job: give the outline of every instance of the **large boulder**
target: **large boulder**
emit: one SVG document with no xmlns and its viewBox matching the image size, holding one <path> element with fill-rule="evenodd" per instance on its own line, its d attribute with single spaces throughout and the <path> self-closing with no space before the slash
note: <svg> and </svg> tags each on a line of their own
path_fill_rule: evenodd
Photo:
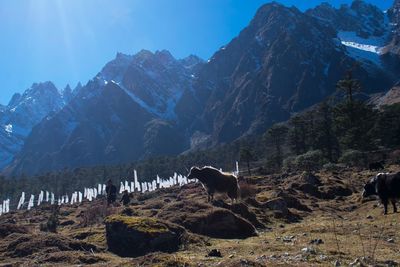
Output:
<svg viewBox="0 0 400 267">
<path fill-rule="evenodd" d="M 158 217 L 180 225 L 194 233 L 211 237 L 220 238 L 233 239 L 240 238 L 238 239 L 246 238 L 257 235 L 255 227 L 247 220 L 235 214 L 231 211 L 226 209 L 214 207 L 207 203 L 203 203 L 192 201 L 183 201 L 176 203 L 172 203 L 163 208 L 158 215 Z"/>
<path fill-rule="evenodd" d="M 252 236 L 256 236 L 256 230 L 254 226 L 248 221 L 236 215 L 230 211 L 225 209 L 214 209 L 204 213 L 198 214 L 194 214 L 188 217 L 185 222 L 185 226 L 193 232 L 195 233 L 218 238 L 224 238 L 228 239 L 233 238 L 247 238 Z"/>
<path fill-rule="evenodd" d="M 113 215 L 105 218 L 106 230 L 106 238 L 109 251 L 110 251 L 122 257 L 136 257 L 145 255 L 149 253 L 158 251 L 171 253 L 177 251 L 181 244 L 181 237 L 185 231 L 182 227 L 158 220 L 153 218 L 141 217 L 132 217 L 120 215 Z"/>
<path fill-rule="evenodd" d="M 265 225 L 260 222 L 257 217 L 255 213 L 250 210 L 249 206 L 244 203 L 237 203 L 230 205 L 227 204 L 223 201 L 214 201 L 213 204 L 214 206 L 219 207 L 230 210 L 231 211 L 237 215 L 247 220 L 252 224 L 258 229 L 264 229 Z"/>
</svg>

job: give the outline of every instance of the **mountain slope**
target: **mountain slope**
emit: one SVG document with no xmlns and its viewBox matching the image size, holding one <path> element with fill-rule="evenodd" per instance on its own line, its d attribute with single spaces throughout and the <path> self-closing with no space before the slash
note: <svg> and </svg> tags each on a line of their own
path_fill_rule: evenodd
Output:
<svg viewBox="0 0 400 267">
<path fill-rule="evenodd" d="M 49 120 L 44 120 L 35 127 L 22 150 L 6 170 L 7 174 L 24 173 L 31 174 L 64 167 L 77 167 L 87 165 L 126 162 L 157 155 L 175 155 L 187 150 L 193 150 L 230 142 L 243 136 L 262 133 L 274 123 L 288 119 L 294 113 L 299 112 L 321 101 L 336 91 L 336 81 L 342 78 L 347 70 L 360 63 L 353 73 L 361 81 L 366 93 L 382 92 L 391 88 L 399 77 L 396 71 L 396 58 L 391 57 L 391 64 L 387 63 L 385 47 L 391 44 L 398 9 L 394 7 L 387 15 L 375 7 L 356 0 L 351 6 L 342 6 L 339 10 L 325 4 L 304 13 L 295 8 L 288 8 L 276 3 L 266 4 L 259 9 L 250 24 L 233 40 L 214 54 L 206 63 L 193 55 L 177 61 L 168 51 L 151 52 L 144 50 L 132 56 L 119 54 L 100 71 L 96 77 L 85 86 L 75 90 L 75 96 L 69 104 Z"/>
<path fill-rule="evenodd" d="M 174 108 L 178 99 L 184 90 L 190 90 L 192 68 L 202 61 L 194 62 L 189 66 L 173 58 L 169 52 L 165 51 L 153 53 L 144 50 L 133 56 L 120 54 L 112 61 L 107 64 L 98 75 L 85 86 L 81 88 L 73 100 L 51 119 L 43 121 L 37 126 L 27 140 L 24 148 L 15 161 L 6 169 L 4 173 L 36 173 L 60 168 L 126 162 L 152 155 L 177 154 L 184 150 L 185 146 L 180 133 L 177 128 L 176 116 Z"/>
<path fill-rule="evenodd" d="M 302 13 L 295 8 L 287 8 L 275 3 L 262 6 L 248 27 L 241 32 L 239 36 L 213 56 L 209 63 L 205 65 L 199 75 L 197 89 L 206 95 L 203 99 L 203 112 L 200 122 L 194 128 L 202 132 L 202 137 L 207 136 L 206 142 L 213 144 L 229 142 L 243 135 L 263 132 L 267 128 L 275 122 L 284 120 L 292 114 L 320 101 L 336 90 L 335 85 L 338 79 L 342 78 L 346 70 L 350 68 L 355 64 L 355 60 L 349 52 L 347 47 L 339 40 L 337 29 L 313 16 Z M 393 83 L 392 78 L 383 70 L 383 66 L 375 62 L 370 62 L 361 65 L 356 74 L 363 82 L 367 92 L 389 88 Z"/>
</svg>

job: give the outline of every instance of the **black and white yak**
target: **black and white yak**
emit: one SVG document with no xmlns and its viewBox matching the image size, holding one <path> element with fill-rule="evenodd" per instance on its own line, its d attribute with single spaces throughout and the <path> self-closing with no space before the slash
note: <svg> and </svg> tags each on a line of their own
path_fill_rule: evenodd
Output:
<svg viewBox="0 0 400 267">
<path fill-rule="evenodd" d="M 373 178 L 364 186 L 363 197 L 367 197 L 373 195 L 378 195 L 381 201 L 384 206 L 384 213 L 386 216 L 389 202 L 391 202 L 393 206 L 394 213 L 397 213 L 396 201 L 400 199 L 400 172 L 396 173 L 379 173 Z"/>
</svg>

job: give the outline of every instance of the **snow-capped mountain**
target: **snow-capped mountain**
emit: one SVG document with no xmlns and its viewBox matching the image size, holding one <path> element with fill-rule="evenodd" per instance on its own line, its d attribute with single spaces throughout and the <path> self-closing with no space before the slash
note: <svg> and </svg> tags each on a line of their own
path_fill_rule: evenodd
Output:
<svg viewBox="0 0 400 267">
<path fill-rule="evenodd" d="M 158 117 L 165 119 L 175 119 L 176 115 L 174 109 L 184 90 L 191 86 L 191 78 L 193 74 L 193 68 L 201 62 L 189 58 L 178 61 L 166 50 L 154 52 L 154 54 L 149 51 L 143 50 L 132 57 L 120 54 L 117 55 L 116 59 L 106 65 L 96 78 L 101 83 L 112 82 L 116 84 L 123 90 L 136 102 L 143 108 Z"/>
<path fill-rule="evenodd" d="M 20 152 L 6 169 L 6 174 L 35 173 L 67 167 L 127 162 L 155 155 L 165 155 L 178 154 L 184 151 L 230 142 L 245 135 L 262 133 L 274 123 L 288 119 L 292 114 L 303 110 L 321 101 L 335 92 L 337 81 L 343 77 L 347 70 L 359 64 L 353 74 L 361 80 L 366 94 L 390 90 L 399 78 L 398 59 L 396 52 L 398 29 L 399 0 L 397 0 L 394 7 L 386 13 L 373 6 L 358 0 L 349 6 L 344 5 L 338 9 L 326 4 L 304 12 L 275 3 L 266 4 L 259 9 L 250 24 L 237 37 L 220 49 L 206 63 L 194 55 L 177 61 L 168 51 L 151 52 L 143 50 L 135 55 L 117 54 L 116 58 L 110 62 L 86 85 L 75 89 L 73 99 L 54 116 L 50 116 L 35 126 Z M 18 96 L 10 102 L 19 100 Z"/>
<path fill-rule="evenodd" d="M 400 32 L 399 28 L 400 6 L 399 0 L 395 1 L 393 7 L 386 11 L 383 11 L 370 4 L 357 0 L 351 6 L 343 5 L 340 9 L 335 9 L 328 4 L 323 4 L 314 9 L 307 11 L 308 14 L 330 25 L 338 31 L 337 36 L 341 43 L 346 46 L 348 55 L 360 62 L 366 67 L 383 69 L 394 74 L 393 79 L 397 79 L 397 75 L 400 71 Z"/>
<path fill-rule="evenodd" d="M 115 59 L 110 62 L 86 85 L 79 89 L 70 103 L 53 117 L 43 121 L 37 125 L 32 133 L 28 138 L 23 149 L 10 167 L 18 172 L 34 173 L 62 167 L 124 162 L 152 155 L 176 154 L 181 152 L 186 148 L 185 140 L 175 108 L 184 91 L 192 89 L 192 82 L 197 65 L 202 64 L 201 60 L 193 56 L 182 60 L 177 60 L 167 50 L 154 52 L 143 50 L 133 56 L 118 53 Z"/>
<path fill-rule="evenodd" d="M 1 108 L 0 113 L 0 169 L 10 163 L 15 155 L 19 152 L 23 145 L 26 138 L 30 133 L 34 126 L 47 116 L 51 116 L 60 110 L 70 99 L 66 97 L 69 92 L 65 91 L 64 95 L 57 90 L 53 83 L 49 82 L 45 82 L 43 83 L 35 83 L 21 95 L 18 93 L 14 95 L 8 105 Z"/>
<path fill-rule="evenodd" d="M 328 24 L 337 31 L 337 38 L 346 48 L 348 55 L 360 62 L 366 67 L 379 68 L 386 68 L 388 67 L 383 56 L 387 51 L 386 47 L 390 42 L 394 28 L 389 13 L 381 10 L 375 6 L 364 2 L 360 0 L 356 0 L 350 6 L 346 5 L 342 5 L 338 10 L 327 3 L 324 3 L 317 7 L 306 12 L 308 14 L 318 19 L 322 22 Z"/>
<path fill-rule="evenodd" d="M 346 6 L 336 9 L 326 4 L 304 13 L 295 8 L 288 8 L 276 3 L 268 4 L 260 8 L 248 27 L 243 30 L 238 37 L 218 51 L 202 69 L 199 74 L 199 83 L 195 85 L 196 91 L 205 95 L 202 99 L 203 107 L 198 109 L 203 112 L 195 129 L 202 133 L 194 136 L 212 144 L 231 142 L 240 136 L 263 132 L 275 122 L 287 119 L 292 113 L 300 111 L 322 100 L 334 92 L 336 83 L 360 58 L 355 57 L 349 46 L 349 42 L 358 42 L 354 39 L 340 40 L 348 33 L 355 33 L 348 37 L 367 38 L 376 38 L 387 35 L 388 28 L 383 12 L 372 6 L 356 0 L 351 7 Z M 387 89 L 393 84 L 392 77 L 383 64 L 364 60 L 355 73 L 362 80 L 366 92 Z M 361 21 L 356 28 L 350 21 L 339 28 L 334 22 L 338 17 L 342 20 Z M 200 143 L 193 139 L 193 143 Z"/>
</svg>

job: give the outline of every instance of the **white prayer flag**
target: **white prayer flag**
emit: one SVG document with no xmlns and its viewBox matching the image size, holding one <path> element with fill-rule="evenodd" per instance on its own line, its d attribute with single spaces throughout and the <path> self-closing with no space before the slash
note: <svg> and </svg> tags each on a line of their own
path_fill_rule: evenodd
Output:
<svg viewBox="0 0 400 267">
<path fill-rule="evenodd" d="M 135 192 L 135 186 L 134 182 L 130 182 L 130 191 L 131 193 Z"/>
<path fill-rule="evenodd" d="M 18 210 L 22 207 L 25 201 L 25 192 L 22 192 L 20 199 L 18 204 L 17 209 Z"/>
<path fill-rule="evenodd" d="M 10 210 L 9 205 L 10 207 L 10 199 L 7 199 L 6 202 L 6 212 L 7 214 Z"/>
<path fill-rule="evenodd" d="M 130 187 L 128 181 L 125 181 L 124 191 L 125 190 L 127 190 L 130 194 Z"/>
<path fill-rule="evenodd" d="M 33 206 L 34 208 L 34 197 L 35 199 L 34 195 L 31 195 L 28 205 L 28 210 L 30 210 Z"/>
</svg>

